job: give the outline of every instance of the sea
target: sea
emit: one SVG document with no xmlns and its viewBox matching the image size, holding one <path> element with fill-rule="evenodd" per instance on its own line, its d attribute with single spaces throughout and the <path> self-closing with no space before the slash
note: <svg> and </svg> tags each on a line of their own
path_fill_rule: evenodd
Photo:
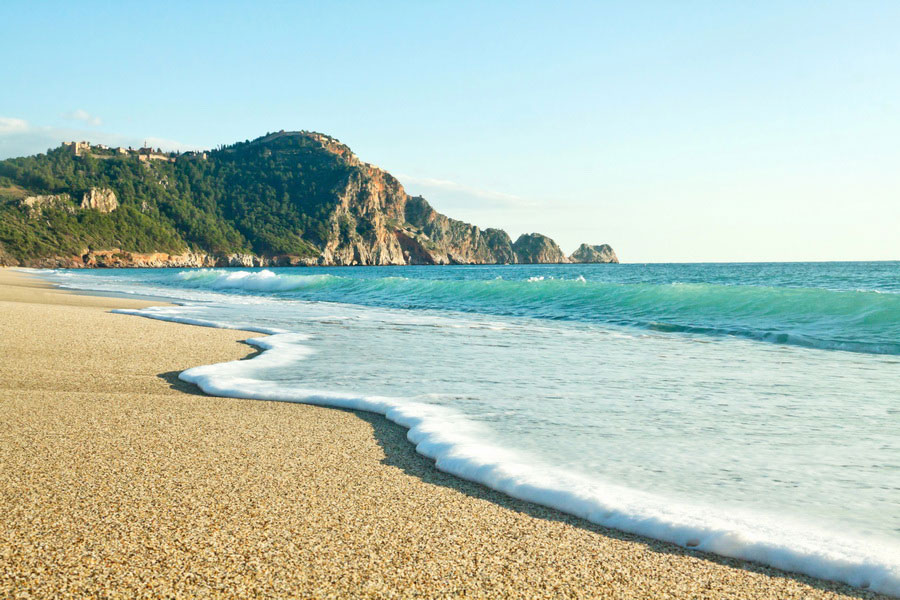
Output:
<svg viewBox="0 0 900 600">
<path fill-rule="evenodd" d="M 262 400 L 297 402 L 370 411 L 408 428 L 408 440 L 441 470 L 519 498 L 564 511 L 597 524 L 728 557 L 734 557 L 900 596 L 900 262 L 701 264 L 599 264 L 232 269 L 43 270 L 40 274 L 65 288 L 118 295 L 163 298 L 175 305 L 121 311 L 150 318 L 259 332 L 248 341 L 263 351 L 252 359 L 191 368 L 180 375 L 210 394 Z"/>
</svg>

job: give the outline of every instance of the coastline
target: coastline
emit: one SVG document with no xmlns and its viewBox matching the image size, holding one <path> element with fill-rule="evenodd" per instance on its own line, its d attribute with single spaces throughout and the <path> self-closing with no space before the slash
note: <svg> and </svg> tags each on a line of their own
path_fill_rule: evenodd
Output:
<svg viewBox="0 0 900 600">
<path fill-rule="evenodd" d="M 608 597 L 877 598 L 876 594 L 608 530 L 558 512 L 523 502 L 439 472 L 406 441 L 403 429 L 376 415 L 303 405 L 208 397 L 176 379 L 188 367 L 241 358 L 253 351 L 237 342 L 257 334 L 162 322 L 109 313 L 111 308 L 137 308 L 161 303 L 69 294 L 7 269 L 0 269 L 3 402 L 8 416 L 0 426 L 0 511 L 10 517 L 0 522 L 0 595 L 29 593 L 40 596 L 99 594 L 197 595 L 412 596 Z"/>
</svg>

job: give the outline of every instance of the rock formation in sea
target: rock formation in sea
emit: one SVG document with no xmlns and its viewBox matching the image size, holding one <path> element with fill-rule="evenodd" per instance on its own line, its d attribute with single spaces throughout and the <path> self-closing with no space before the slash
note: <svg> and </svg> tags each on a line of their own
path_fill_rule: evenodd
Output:
<svg viewBox="0 0 900 600">
<path fill-rule="evenodd" d="M 568 259 L 558 245 L 550 238 L 544 235 L 537 233 L 531 233 L 529 234 L 522 234 L 513 245 L 513 249 L 520 263 L 568 263 Z"/>
<path fill-rule="evenodd" d="M 584 243 L 569 257 L 569 262 L 584 263 L 619 263 L 618 259 L 613 249 L 608 244 L 592 245 Z"/>
</svg>

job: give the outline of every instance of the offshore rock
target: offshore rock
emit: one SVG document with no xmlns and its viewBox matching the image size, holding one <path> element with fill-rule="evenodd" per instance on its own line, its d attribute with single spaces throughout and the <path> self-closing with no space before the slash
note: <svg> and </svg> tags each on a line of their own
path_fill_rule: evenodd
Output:
<svg viewBox="0 0 900 600">
<path fill-rule="evenodd" d="M 569 258 L 570 262 L 577 263 L 618 263 L 619 261 L 613 249 L 608 244 L 590 245 L 583 243 Z"/>
<path fill-rule="evenodd" d="M 541 263 L 567 263 L 569 261 L 558 245 L 550 238 L 544 235 L 538 233 L 522 234 L 512 246 L 517 258 L 517 262 L 526 264 Z"/>
</svg>

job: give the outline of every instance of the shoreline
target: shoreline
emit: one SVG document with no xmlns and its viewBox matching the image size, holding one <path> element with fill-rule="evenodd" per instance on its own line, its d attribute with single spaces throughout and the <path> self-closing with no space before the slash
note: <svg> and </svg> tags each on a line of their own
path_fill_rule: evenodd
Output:
<svg viewBox="0 0 900 600">
<path fill-rule="evenodd" d="M 11 567 L 0 572 L 0 594 L 28 590 L 38 595 L 95 593 L 102 588 L 134 594 L 145 584 L 160 594 L 367 596 L 425 595 L 617 597 L 728 597 L 879 598 L 877 594 L 733 559 L 727 559 L 612 530 L 502 494 L 440 472 L 405 439 L 405 430 L 378 415 L 304 405 L 209 397 L 176 379 L 181 369 L 245 357 L 251 350 L 237 343 L 252 334 L 130 317 L 105 311 L 162 304 L 117 298 L 74 295 L 2 268 L 0 278 L 4 366 L 1 398 L 11 415 L 0 431 L 0 508 L 13 517 L 0 525 L 0 554 Z M 72 451 L 91 466 L 65 460 Z M 84 452 L 73 440 L 100 452 Z M 78 511 L 84 505 L 101 512 Z"/>
</svg>

